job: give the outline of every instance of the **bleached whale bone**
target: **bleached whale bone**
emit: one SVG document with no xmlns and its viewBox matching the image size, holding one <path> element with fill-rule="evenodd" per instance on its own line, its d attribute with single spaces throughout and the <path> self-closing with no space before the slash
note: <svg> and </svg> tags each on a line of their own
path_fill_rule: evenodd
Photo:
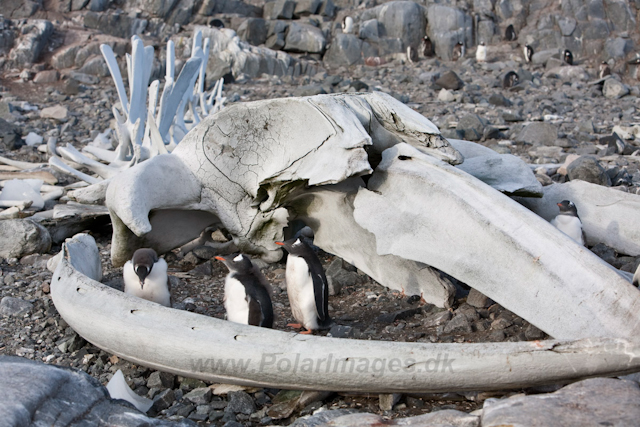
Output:
<svg viewBox="0 0 640 427">
<path fill-rule="evenodd" d="M 367 188 L 361 188 L 354 200 L 354 218 L 358 224 L 375 235 L 378 255 L 391 254 L 430 265 L 468 284 L 533 324 L 555 338 L 572 339 L 600 336 L 618 337 L 636 340 L 640 331 L 640 292 L 605 262 L 542 219 L 514 201 L 467 174 L 405 144 L 399 144 L 383 152 L 383 160 L 369 180 Z M 405 203 L 410 197 L 414 203 Z"/>
<path fill-rule="evenodd" d="M 269 100 L 232 105 L 206 118 L 186 136 L 170 156 L 160 155 L 132 168 L 113 178 L 107 192 L 106 203 L 110 210 L 114 227 L 112 257 L 114 265 L 119 266 L 128 260 L 135 249 L 144 245 L 154 247 L 159 253 L 175 248 L 197 237 L 205 227 L 219 222 L 234 238 L 234 242 L 241 251 L 261 255 L 268 262 L 281 258 L 280 248 L 272 242 L 283 239 L 282 229 L 287 223 L 288 212 L 281 205 L 286 196 L 297 188 L 338 183 L 350 177 L 372 173 L 365 146 L 372 145 L 371 151 L 380 153 L 389 146 L 405 140 L 432 155 L 455 164 L 462 162 L 460 154 L 453 149 L 429 120 L 388 95 L 376 92 L 369 94 L 320 96 Z M 176 209 L 198 212 L 199 222 L 176 214 Z"/>
<path fill-rule="evenodd" d="M 433 344 L 351 340 L 303 335 L 243 325 L 185 311 L 173 309 L 125 294 L 91 279 L 75 270 L 63 244 L 63 254 L 51 281 L 51 295 L 56 308 L 65 321 L 85 339 L 100 348 L 134 363 L 176 374 L 209 381 L 289 389 L 376 392 L 434 392 L 517 388 L 548 383 L 572 381 L 587 377 L 624 374 L 640 370 L 640 346 L 621 339 L 605 338 L 585 339 L 577 341 L 546 341 L 468 344 Z"/>
</svg>

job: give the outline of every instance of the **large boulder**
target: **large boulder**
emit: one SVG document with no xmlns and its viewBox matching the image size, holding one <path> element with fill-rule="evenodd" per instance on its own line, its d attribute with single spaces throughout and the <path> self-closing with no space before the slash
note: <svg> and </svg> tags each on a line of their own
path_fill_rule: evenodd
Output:
<svg viewBox="0 0 640 427">
<path fill-rule="evenodd" d="M 426 32 L 426 26 L 425 11 L 423 7 L 416 3 L 411 1 L 392 1 L 366 11 L 361 16 L 361 20 L 364 21 L 375 19 L 379 22 L 381 37 L 386 37 L 401 40 L 403 45 L 401 51 L 408 46 L 419 47 Z"/>
<path fill-rule="evenodd" d="M 0 221 L 0 256 L 5 258 L 20 257 L 35 253 L 43 253 L 49 251 L 51 244 L 51 238 L 46 228 L 28 219 L 11 219 Z"/>
<path fill-rule="evenodd" d="M 53 31 L 53 27 L 52 23 L 46 20 L 29 20 L 21 30 L 22 35 L 18 40 L 16 45 L 9 54 L 9 58 L 15 68 L 28 68 L 37 61 L 41 53 L 47 44 Z"/>
<path fill-rule="evenodd" d="M 239 25 L 237 32 L 238 36 L 243 40 L 255 46 L 262 44 L 264 44 L 267 39 L 267 33 L 268 29 L 266 20 L 259 18 L 248 18 Z"/>
<path fill-rule="evenodd" d="M 325 54 L 323 59 L 328 65 L 335 66 L 352 65 L 361 61 L 362 40 L 354 35 L 348 34 L 337 34 L 332 41 L 330 46 Z"/>
<path fill-rule="evenodd" d="M 282 50 L 296 52 L 321 53 L 325 50 L 326 42 L 323 32 L 318 28 L 308 24 L 303 24 L 292 22 L 289 26 L 285 41 L 285 46 Z"/>
<path fill-rule="evenodd" d="M 445 60 L 451 60 L 453 47 L 459 42 L 463 43 L 467 46 L 471 45 L 473 40 L 472 21 L 471 16 L 458 9 L 438 4 L 431 4 L 427 10 L 427 16 L 429 24 L 428 34 L 435 46 L 437 56 Z"/>
<path fill-rule="evenodd" d="M 129 38 L 134 35 L 140 34 L 147 28 L 148 20 L 132 17 L 120 10 L 116 10 L 114 13 L 106 12 L 97 12 L 89 11 L 84 14 L 84 25 L 89 28 L 98 30 L 106 34 L 124 38 Z"/>
<path fill-rule="evenodd" d="M 263 8 L 249 4 L 239 0 L 204 0 L 198 12 L 198 14 L 205 16 L 210 16 L 216 14 L 235 14 L 248 17 L 262 17 L 263 13 Z"/>
</svg>

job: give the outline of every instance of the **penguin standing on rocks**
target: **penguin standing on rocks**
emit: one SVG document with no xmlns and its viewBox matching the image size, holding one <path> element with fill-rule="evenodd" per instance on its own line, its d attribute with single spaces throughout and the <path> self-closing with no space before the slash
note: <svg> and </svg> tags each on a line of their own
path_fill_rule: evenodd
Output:
<svg viewBox="0 0 640 427">
<path fill-rule="evenodd" d="M 222 261 L 229 270 L 228 274 L 225 279 L 224 303 L 228 321 L 260 327 L 272 328 L 274 317 L 271 297 L 272 289 L 266 279 L 248 256 L 240 254 L 223 257 L 217 255 L 215 259 Z"/>
<path fill-rule="evenodd" d="M 505 32 L 505 39 L 508 41 L 514 41 L 517 39 L 517 35 L 513 26 L 513 25 L 510 24 L 506 29 Z"/>
<path fill-rule="evenodd" d="M 602 79 L 607 76 L 611 75 L 611 70 L 607 62 L 603 60 L 599 67 L 599 78 Z"/>
<path fill-rule="evenodd" d="M 571 65 L 573 65 L 573 55 L 571 51 L 567 49 L 565 49 L 563 53 L 563 60 L 566 64 Z"/>
<path fill-rule="evenodd" d="M 425 58 L 429 58 L 434 56 L 435 55 L 433 42 L 431 40 L 429 36 L 425 36 L 424 35 L 422 44 L 423 46 L 423 55 Z"/>
<path fill-rule="evenodd" d="M 479 62 L 485 62 L 487 57 L 487 49 L 484 42 L 482 42 L 477 46 L 476 53 L 476 61 Z"/>
<path fill-rule="evenodd" d="M 459 42 L 454 46 L 452 56 L 452 61 L 458 61 L 460 58 L 464 57 L 465 50 L 463 42 Z"/>
<path fill-rule="evenodd" d="M 528 44 L 523 47 L 525 61 L 528 63 L 531 63 L 534 52 L 533 48 L 529 45 Z"/>
<path fill-rule="evenodd" d="M 298 238 L 275 243 L 284 247 L 289 253 L 286 266 L 286 281 L 287 291 L 293 316 L 301 324 L 291 324 L 287 325 L 298 328 L 302 326 L 307 330 L 301 334 L 309 334 L 318 329 L 328 329 L 332 323 L 328 310 L 328 303 L 329 289 L 326 277 L 320 261 L 310 246 L 300 239 Z"/>
<path fill-rule="evenodd" d="M 343 33 L 347 34 L 351 34 L 353 31 L 354 21 L 353 23 L 353 18 L 349 16 L 347 16 L 343 19 L 342 24 L 342 29 Z"/>
<path fill-rule="evenodd" d="M 509 71 L 505 76 L 503 80 L 503 88 L 506 89 L 510 88 L 518 84 L 519 82 L 519 77 L 517 73 L 513 71 Z"/>
<path fill-rule="evenodd" d="M 410 63 L 414 63 L 418 61 L 418 51 L 411 46 L 408 46 L 406 51 L 407 61 Z"/>
<path fill-rule="evenodd" d="M 136 250 L 131 260 L 126 262 L 123 269 L 124 289 L 125 293 L 170 307 L 171 303 L 170 287 L 167 274 L 168 267 L 166 261 L 158 256 L 154 250 L 150 248 L 142 248 Z"/>
<path fill-rule="evenodd" d="M 580 244 L 584 246 L 584 236 L 581 222 L 578 215 L 577 209 L 574 203 L 568 200 L 564 200 L 556 205 L 559 207 L 559 213 L 551 222 L 555 227 L 566 234 Z"/>
</svg>

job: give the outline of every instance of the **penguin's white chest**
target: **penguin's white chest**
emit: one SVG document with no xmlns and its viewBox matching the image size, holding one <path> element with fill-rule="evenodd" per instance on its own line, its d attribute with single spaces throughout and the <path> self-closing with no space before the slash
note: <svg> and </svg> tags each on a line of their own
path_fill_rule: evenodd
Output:
<svg viewBox="0 0 640 427">
<path fill-rule="evenodd" d="M 559 215 L 551 221 L 551 224 L 580 244 L 584 245 L 582 230 L 582 224 L 579 218 L 573 216 L 565 215 Z"/>
<path fill-rule="evenodd" d="M 245 288 L 240 281 L 228 275 L 225 280 L 225 292 L 224 303 L 227 314 L 227 320 L 238 323 L 244 324 L 248 324 L 249 320 L 249 304 L 247 300 L 246 292 Z"/>
<path fill-rule="evenodd" d="M 479 45 L 478 47 L 477 45 L 476 56 L 476 60 L 479 62 L 485 62 L 486 60 L 487 55 L 486 46 L 483 46 Z"/>
<path fill-rule="evenodd" d="M 128 294 L 154 302 L 169 307 L 171 306 L 170 297 L 170 293 L 168 288 L 167 265 L 165 260 L 161 258 L 154 264 L 150 273 L 145 279 L 143 288 L 141 285 L 138 277 L 135 272 L 131 261 L 127 261 L 123 269 L 123 276 L 125 284 L 124 292 Z"/>
<path fill-rule="evenodd" d="M 301 323 L 308 330 L 317 330 L 319 327 L 315 299 L 313 281 L 309 272 L 308 263 L 302 258 L 289 254 L 286 267 L 286 281 L 288 297 L 294 318 Z"/>
</svg>

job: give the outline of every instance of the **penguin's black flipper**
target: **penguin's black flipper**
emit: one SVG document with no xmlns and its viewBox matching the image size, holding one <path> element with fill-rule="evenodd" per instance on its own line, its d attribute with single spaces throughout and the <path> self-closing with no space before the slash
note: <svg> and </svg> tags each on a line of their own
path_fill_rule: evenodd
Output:
<svg viewBox="0 0 640 427">
<path fill-rule="evenodd" d="M 249 286 L 245 286 L 245 290 L 247 293 L 247 299 L 249 306 L 249 315 L 248 324 L 251 325 L 263 327 L 272 328 L 274 317 L 272 302 L 269 294 L 266 288 L 262 286 L 256 278 L 252 277 L 253 281 Z"/>
</svg>

